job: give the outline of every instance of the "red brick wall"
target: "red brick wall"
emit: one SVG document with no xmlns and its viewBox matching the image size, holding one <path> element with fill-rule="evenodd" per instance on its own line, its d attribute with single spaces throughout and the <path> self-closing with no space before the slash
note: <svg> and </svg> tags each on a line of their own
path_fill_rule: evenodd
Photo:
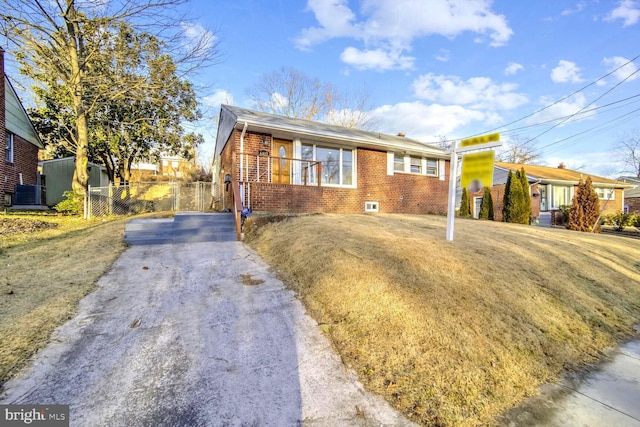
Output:
<svg viewBox="0 0 640 427">
<path fill-rule="evenodd" d="M 4 203 L 4 194 L 9 193 L 13 194 L 15 191 L 15 185 L 20 183 L 18 174 L 22 173 L 22 182 L 26 185 L 35 185 L 37 181 L 38 148 L 32 144 L 18 136 L 14 134 L 14 144 L 13 163 L 6 163 L 4 156 L 4 148 L 5 138 L 2 142 L 2 157 L 0 161 L 0 203 Z"/>
<path fill-rule="evenodd" d="M 626 198 L 624 202 L 629 208 L 629 212 L 631 213 L 640 214 L 640 197 L 635 197 L 631 198 Z"/>
</svg>

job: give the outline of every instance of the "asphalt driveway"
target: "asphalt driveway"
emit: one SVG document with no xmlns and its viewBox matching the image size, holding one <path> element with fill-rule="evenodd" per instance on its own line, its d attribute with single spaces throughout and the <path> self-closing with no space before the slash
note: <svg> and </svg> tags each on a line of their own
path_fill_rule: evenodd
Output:
<svg viewBox="0 0 640 427">
<path fill-rule="evenodd" d="M 82 300 L 78 315 L 54 333 L 53 342 L 40 352 L 29 369 L 6 384 L 0 403 L 70 404 L 71 426 L 140 426 L 159 425 L 182 426 L 262 426 L 411 425 L 383 400 L 366 392 L 353 373 L 345 368 L 314 321 L 308 316 L 292 292 L 286 290 L 257 255 L 240 242 L 208 242 L 130 246 L 99 282 L 100 289 Z"/>
</svg>

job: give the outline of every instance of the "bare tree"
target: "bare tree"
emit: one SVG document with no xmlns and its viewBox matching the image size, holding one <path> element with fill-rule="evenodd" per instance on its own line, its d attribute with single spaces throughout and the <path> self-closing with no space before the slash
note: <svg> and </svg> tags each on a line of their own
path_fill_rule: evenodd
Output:
<svg viewBox="0 0 640 427">
<path fill-rule="evenodd" d="M 355 92 L 348 89 L 342 91 L 332 88 L 328 91 L 329 96 L 327 103 L 326 121 L 329 123 L 349 128 L 355 128 L 359 129 L 370 130 L 373 126 L 370 116 L 370 111 L 373 109 L 368 90 L 364 87 L 360 90 Z"/>
<path fill-rule="evenodd" d="M 637 136 L 640 132 L 637 130 L 628 135 L 619 137 L 618 141 L 613 146 L 613 154 L 620 163 L 621 167 L 620 174 L 631 174 L 636 177 L 640 177 L 640 136 Z"/>
<path fill-rule="evenodd" d="M 508 143 L 504 144 L 496 153 L 496 157 L 498 161 L 517 164 L 535 164 L 540 159 L 541 155 L 538 151 L 534 141 L 527 137 L 518 136 L 514 136 L 509 139 Z"/>
<path fill-rule="evenodd" d="M 105 99 L 112 101 L 132 90 L 140 87 L 143 81 L 131 81 L 129 86 L 112 93 L 106 88 L 100 86 L 100 69 L 91 67 L 93 57 L 101 51 L 101 39 L 95 35 L 114 30 L 119 22 L 126 21 L 138 28 L 153 32 L 166 43 L 167 53 L 175 58 L 175 63 L 180 64 L 183 77 L 203 64 L 214 61 L 217 56 L 217 39 L 209 31 L 195 31 L 192 24 L 174 15 L 176 10 L 185 0 L 142 0 L 104 1 L 97 5 L 93 1 L 70 0 L 0 0 L 0 33 L 13 44 L 22 66 L 21 71 L 30 77 L 38 84 L 59 90 L 61 98 L 66 98 L 72 107 L 74 127 L 70 131 L 76 158 L 72 187 L 76 194 L 85 194 L 88 182 L 87 168 L 89 140 L 88 120 L 92 112 Z"/>
<path fill-rule="evenodd" d="M 370 126 L 368 119 L 368 113 L 370 109 L 368 92 L 364 89 L 356 93 L 351 93 L 347 91 L 341 92 L 329 83 L 324 83 L 319 80 L 291 67 L 283 67 L 277 70 L 262 76 L 261 80 L 247 90 L 255 108 L 259 110 L 289 117 L 323 121 L 333 124 L 353 128 L 366 128 Z"/>
</svg>

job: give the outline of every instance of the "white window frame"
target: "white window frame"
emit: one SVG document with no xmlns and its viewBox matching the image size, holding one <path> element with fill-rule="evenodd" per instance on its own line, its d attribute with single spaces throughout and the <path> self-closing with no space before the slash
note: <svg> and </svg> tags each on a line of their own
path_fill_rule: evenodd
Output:
<svg viewBox="0 0 640 427">
<path fill-rule="evenodd" d="M 549 205 L 549 209 L 556 210 L 560 208 L 560 206 L 571 205 L 574 195 L 574 186 L 551 185 L 550 184 L 551 190 Z M 568 200 L 565 199 L 563 204 L 558 206 L 555 205 L 555 193 L 558 188 L 569 188 L 569 195 Z"/>
<path fill-rule="evenodd" d="M 597 193 L 600 200 L 615 200 L 615 189 L 611 188 L 595 187 L 594 190 Z M 608 194 L 609 196 L 606 195 Z"/>
<path fill-rule="evenodd" d="M 320 186 L 327 187 L 352 188 L 357 188 L 357 149 L 353 147 L 349 147 L 337 146 L 329 144 L 321 144 L 311 141 L 296 139 L 294 142 L 294 148 L 297 158 L 302 159 L 302 146 L 307 145 L 312 146 L 312 161 L 317 161 L 317 148 L 331 148 L 339 151 L 339 184 L 330 184 L 322 181 Z M 343 169 L 343 150 L 349 150 L 352 154 L 352 184 L 341 184 L 344 182 Z M 297 170 L 296 177 L 297 184 L 301 184 L 301 172 Z M 296 163 L 302 163 L 302 161 Z"/>
<path fill-rule="evenodd" d="M 14 142 L 14 134 L 10 132 L 6 131 L 5 151 L 4 155 L 5 157 L 5 162 L 8 163 L 14 163 L 14 149 L 15 151 Z"/>
<path fill-rule="evenodd" d="M 397 173 L 417 175 L 444 178 L 440 173 L 441 169 L 444 168 L 444 162 L 441 162 L 440 159 L 429 157 L 418 156 L 394 152 L 388 152 L 388 174 L 391 175 Z M 412 164 L 412 160 L 420 160 L 420 172 L 412 172 L 412 167 L 417 165 Z M 398 167 L 400 165 L 399 158 L 403 158 L 403 167 L 400 171 Z"/>
<path fill-rule="evenodd" d="M 365 204 L 365 212 L 379 212 L 379 202 L 371 201 L 366 201 Z"/>
</svg>

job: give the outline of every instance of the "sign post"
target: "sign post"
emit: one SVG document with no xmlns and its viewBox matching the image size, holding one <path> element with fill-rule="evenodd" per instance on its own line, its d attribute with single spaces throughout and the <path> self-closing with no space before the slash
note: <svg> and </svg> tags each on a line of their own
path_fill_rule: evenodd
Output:
<svg viewBox="0 0 640 427">
<path fill-rule="evenodd" d="M 464 167 L 464 156 L 463 159 L 463 167 L 464 181 L 467 186 L 474 180 L 482 182 L 487 180 L 482 174 L 476 176 L 477 172 L 482 169 L 482 164 L 486 163 L 487 158 L 491 160 L 491 168 L 493 160 L 493 152 L 489 153 L 481 152 L 502 145 L 499 133 L 477 137 L 460 141 L 460 148 L 457 148 L 458 141 L 454 141 L 451 152 L 450 169 L 450 176 L 448 202 L 447 218 L 446 241 L 453 241 L 455 212 L 457 168 L 458 156 L 473 151 L 479 152 L 472 155 L 471 159 L 473 166 L 465 172 Z M 491 181 L 487 184 L 486 181 L 485 185 L 492 185 Z"/>
</svg>

